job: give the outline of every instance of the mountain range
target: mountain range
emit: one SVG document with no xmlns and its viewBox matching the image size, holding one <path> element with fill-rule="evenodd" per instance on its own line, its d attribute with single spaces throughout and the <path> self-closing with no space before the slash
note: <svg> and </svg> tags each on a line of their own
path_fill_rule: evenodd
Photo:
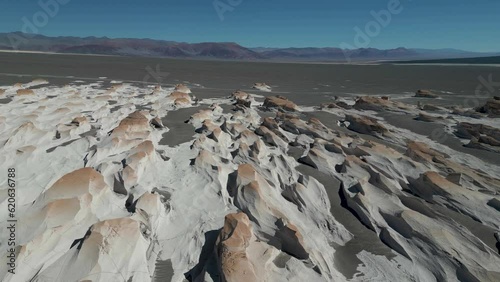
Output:
<svg viewBox="0 0 500 282">
<path fill-rule="evenodd" d="M 500 53 L 484 53 L 464 51 L 455 49 L 413 49 L 401 47 L 393 49 L 362 48 L 349 50 L 332 47 L 322 48 L 266 48 L 262 47 L 248 48 L 232 42 L 220 42 L 188 43 L 162 40 L 146 39 L 96 37 L 75 37 L 67 36 L 51 37 L 35 34 L 27 34 L 19 32 L 0 33 L 0 50 L 10 50 L 64 53 L 135 56 L 185 58 L 241 60 L 250 60 L 255 61 L 264 60 L 277 61 L 344 62 L 348 59 L 356 62 L 379 61 L 438 59 L 484 57 L 500 55 Z"/>
</svg>

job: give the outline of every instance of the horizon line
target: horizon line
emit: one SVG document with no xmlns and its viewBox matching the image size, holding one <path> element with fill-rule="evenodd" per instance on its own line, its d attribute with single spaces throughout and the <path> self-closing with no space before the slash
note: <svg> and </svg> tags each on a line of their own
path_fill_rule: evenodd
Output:
<svg viewBox="0 0 500 282">
<path fill-rule="evenodd" d="M 403 48 L 409 50 L 415 50 L 419 49 L 435 51 L 444 50 L 451 50 L 474 53 L 500 53 L 500 51 L 474 51 L 454 48 L 450 47 L 444 48 L 413 47 L 408 47 L 402 46 L 387 48 L 365 47 L 354 49 L 344 49 L 337 46 L 311 46 L 299 47 L 295 46 L 281 47 L 275 47 L 271 46 L 267 47 L 261 46 L 247 46 L 237 42 L 233 41 L 204 41 L 198 42 L 180 41 L 147 37 L 121 37 L 99 36 L 91 35 L 87 36 L 67 35 L 48 35 L 40 33 L 27 33 L 20 31 L 3 31 L 5 32 L 0 32 L 0 34 L 10 34 L 17 33 L 36 36 L 37 35 L 51 38 L 64 37 L 86 38 L 111 39 L 122 39 L 145 40 L 149 40 L 170 42 L 191 44 L 214 43 L 227 43 L 236 44 L 245 48 L 250 49 L 256 49 L 260 48 L 271 49 L 300 49 L 315 48 L 317 49 L 334 48 L 342 50 L 355 50 L 366 49 L 389 50 L 394 50 Z"/>
</svg>

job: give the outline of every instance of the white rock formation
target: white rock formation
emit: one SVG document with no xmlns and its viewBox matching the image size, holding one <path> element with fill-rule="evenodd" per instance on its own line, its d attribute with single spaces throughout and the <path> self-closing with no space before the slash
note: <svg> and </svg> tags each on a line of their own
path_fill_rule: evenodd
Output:
<svg viewBox="0 0 500 282">
<path fill-rule="evenodd" d="M 328 121 L 307 117 L 303 109 L 284 97 L 267 98 L 267 103 L 256 102 L 255 95 L 239 91 L 226 98 L 197 101 L 186 86 L 142 88 L 123 83 L 106 90 L 99 83 L 49 87 L 39 82 L 2 87 L 3 95 L 12 100 L 0 106 L 0 171 L 16 168 L 17 267 L 14 275 L 8 272 L 5 247 L 0 249 L 0 278 L 4 281 L 354 281 L 499 281 L 500 168 L 432 141 L 425 137 L 384 123 L 373 111 L 394 111 L 417 115 L 421 110 L 414 106 L 379 98 L 361 98 L 346 107 L 322 107 L 324 111 L 346 120 L 346 127 L 327 127 Z M 182 133 L 167 128 L 179 126 L 170 116 L 199 107 L 185 117 L 192 129 L 192 140 L 170 147 L 161 141 Z M 356 229 L 338 213 L 336 196 L 344 209 L 364 225 L 363 232 L 373 233 L 375 242 L 357 242 Z M 353 242 L 363 245 L 351 255 L 359 261 L 352 272 L 339 265 L 339 250 Z M 375 254 L 365 250 L 367 245 L 382 244 L 390 255 Z M 3 207 L 7 204 L 6 181 L 1 178 L 0 199 Z M 30 95 L 18 95 L 36 84 L 40 86 Z M 0 224 L 7 224 L 7 213 L 1 212 Z M 466 117 L 453 116 L 453 122 L 466 122 Z M 275 112 L 262 119 L 262 109 Z M 353 131 L 371 135 L 367 141 Z M 234 106 L 234 111 L 227 111 L 227 106 Z"/>
</svg>

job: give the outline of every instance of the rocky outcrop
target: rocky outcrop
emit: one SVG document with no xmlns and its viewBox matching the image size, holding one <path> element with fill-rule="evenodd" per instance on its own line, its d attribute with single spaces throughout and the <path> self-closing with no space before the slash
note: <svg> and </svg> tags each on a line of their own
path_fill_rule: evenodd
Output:
<svg viewBox="0 0 500 282">
<path fill-rule="evenodd" d="M 436 98 L 440 97 L 438 95 L 434 93 L 429 90 L 418 90 L 415 94 L 414 98 L 415 97 L 420 98 Z"/>
<path fill-rule="evenodd" d="M 174 100 L 174 104 L 177 106 L 184 106 L 182 107 L 190 106 L 191 104 L 191 103 L 190 99 L 184 98 L 178 98 Z"/>
<path fill-rule="evenodd" d="M 286 98 L 282 96 L 272 96 L 270 97 L 266 97 L 263 106 L 267 108 L 275 108 L 287 111 L 299 111 L 299 107 L 294 103 Z"/>
<path fill-rule="evenodd" d="M 260 281 L 257 276 L 255 266 L 249 259 L 249 255 L 247 254 L 253 234 L 249 218 L 242 212 L 234 214 L 230 214 L 225 217 L 224 227 L 222 228 L 217 241 L 217 252 L 220 270 L 223 277 L 223 281 L 241 281 L 256 282 Z"/>
<path fill-rule="evenodd" d="M 322 109 L 326 108 L 327 109 L 336 109 L 334 108 L 341 109 L 350 109 L 353 107 L 345 102 L 341 101 L 336 101 L 338 102 L 325 103 L 321 104 L 320 107 Z"/>
<path fill-rule="evenodd" d="M 156 128 L 159 129 L 165 128 L 165 126 L 164 126 L 162 121 L 161 118 L 157 117 L 156 117 L 152 119 L 151 120 L 151 125 Z"/>
<path fill-rule="evenodd" d="M 500 117 L 500 100 L 498 99 L 491 99 L 486 102 L 486 104 L 476 109 L 477 112 L 488 114 L 491 117 Z"/>
<path fill-rule="evenodd" d="M 321 123 L 318 119 L 312 118 L 307 122 L 294 116 L 290 116 L 285 114 L 278 113 L 276 119 L 280 122 L 280 126 L 283 130 L 297 135 L 302 134 L 310 136 L 314 138 L 321 138 L 326 140 L 330 140 L 334 138 L 335 134 L 328 128 Z"/>
<path fill-rule="evenodd" d="M 474 110 L 470 109 L 465 109 L 458 107 L 453 107 L 451 112 L 452 114 L 461 116 L 474 118 L 477 119 L 483 118 L 485 115 Z"/>
<path fill-rule="evenodd" d="M 497 149 L 493 148 L 489 148 L 489 146 L 500 147 L 500 129 L 485 125 L 481 124 L 474 124 L 463 122 L 457 123 L 457 128 L 455 134 L 461 138 L 469 139 L 472 141 L 467 146 L 475 148 L 497 151 L 500 150 L 500 148 Z"/>
<path fill-rule="evenodd" d="M 271 92 L 272 90 L 272 88 L 266 84 L 264 83 L 255 83 L 252 88 L 257 89 L 264 92 Z"/>
<path fill-rule="evenodd" d="M 176 85 L 175 86 L 174 92 L 175 90 L 175 92 L 179 92 L 188 94 L 192 92 L 191 91 L 186 85 L 182 84 L 178 84 Z"/>
<path fill-rule="evenodd" d="M 231 94 L 231 96 L 232 98 L 238 100 L 247 100 L 250 96 L 251 95 L 243 91 L 239 90 L 236 91 Z"/>
<path fill-rule="evenodd" d="M 0 280 L 5 281 L 192 281 L 358 281 L 363 280 L 398 281 L 498 281 L 500 260 L 495 234 L 500 227 L 500 169 L 494 165 L 393 124 L 387 126 L 373 112 L 361 114 L 360 110 L 399 111 L 416 117 L 420 109 L 385 98 L 360 97 L 352 109 L 345 109 L 337 98 L 335 107 L 312 113 L 286 110 L 289 100 L 280 96 L 269 108 L 278 109 L 273 116 L 247 93 L 238 90 L 228 97 L 199 100 L 199 109 L 180 109 L 194 106 L 194 99 L 180 87 L 175 91 L 158 87 L 152 96 L 151 89 L 125 84 L 111 91 L 97 82 L 90 85 L 78 83 L 61 87 L 38 87 L 35 98 L 14 98 L 0 103 L 0 165 L 3 171 L 16 166 L 20 183 L 16 200 L 18 205 L 17 263 L 16 276 L 6 273 L 6 264 L 0 267 Z M 471 122 L 460 125 L 460 133 L 480 146 L 498 147 L 498 133 L 493 120 L 487 118 L 484 125 Z M 26 83 L 14 89 L 5 87 L 9 96 L 19 89 L 29 89 L 34 84 Z M 466 117 L 449 115 L 444 121 L 471 121 Z M 438 115 L 423 113 L 423 118 L 430 120 Z M 443 118 L 450 109 L 439 109 Z M 175 105 L 177 99 L 186 99 L 186 103 Z M 0 213 L 0 220 L 6 220 L 6 213 Z M 380 137 L 363 136 L 356 131 Z M 169 129 L 162 122 L 168 121 Z"/>
<path fill-rule="evenodd" d="M 383 111 L 387 110 L 390 111 L 394 111 L 409 110 L 413 108 L 403 103 L 380 98 L 371 96 L 364 96 L 357 99 L 353 107 L 355 109 L 360 110 Z"/>
<path fill-rule="evenodd" d="M 482 137 L 478 139 L 474 137 L 470 140 L 470 142 L 464 145 L 465 147 L 478 149 L 497 153 L 500 153 L 500 148 L 498 148 L 498 141 L 495 140 L 491 138 L 486 137 Z M 496 145 L 491 145 L 491 144 L 495 144 Z"/>
<path fill-rule="evenodd" d="M 191 98 L 189 94 L 184 92 L 175 91 L 168 95 L 168 98 L 175 101 L 175 100 L 180 99 L 185 99 L 191 101 Z"/>
<path fill-rule="evenodd" d="M 18 96 L 29 95 L 33 95 L 35 94 L 33 90 L 29 89 L 19 89 L 18 91 L 17 89 L 17 94 Z"/>
<path fill-rule="evenodd" d="M 249 107 L 251 106 L 253 99 L 251 95 L 243 91 L 237 90 L 239 91 L 236 91 L 231 94 L 231 98 L 234 102 L 235 105 Z"/>
<path fill-rule="evenodd" d="M 87 117 L 83 116 L 79 117 L 77 117 L 72 120 L 71 124 L 73 124 L 77 126 L 80 126 L 88 123 L 88 121 Z"/>
<path fill-rule="evenodd" d="M 148 132 L 150 128 L 149 124 L 149 119 L 141 112 L 138 111 L 131 114 L 121 121 L 117 127 L 112 131 L 112 137 L 117 137 L 125 135 L 129 138 L 133 138 L 133 136 L 140 135 L 142 136 L 143 133 Z"/>
<path fill-rule="evenodd" d="M 346 115 L 345 121 L 349 123 L 347 128 L 356 132 L 364 134 L 373 135 L 384 135 L 388 133 L 388 129 L 377 121 L 376 119 L 365 116 L 350 115 Z"/>
<path fill-rule="evenodd" d="M 445 111 L 446 109 L 442 107 L 430 104 L 423 104 L 425 105 L 420 105 L 420 107 L 419 108 L 424 111 Z"/>
</svg>

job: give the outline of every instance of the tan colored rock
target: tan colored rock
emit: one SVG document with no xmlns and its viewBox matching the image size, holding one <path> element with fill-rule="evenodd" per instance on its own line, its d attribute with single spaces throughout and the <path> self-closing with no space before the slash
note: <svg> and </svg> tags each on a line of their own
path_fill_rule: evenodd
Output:
<svg viewBox="0 0 500 282">
<path fill-rule="evenodd" d="M 217 252 L 220 270 L 223 276 L 223 281 L 234 282 L 255 282 L 259 281 L 256 274 L 255 266 L 249 259 L 247 253 L 247 248 L 249 247 L 253 234 L 249 219 L 247 215 L 241 212 L 234 214 L 230 214 L 225 217 L 225 222 L 217 241 Z"/>
<path fill-rule="evenodd" d="M 160 94 L 163 90 L 161 86 L 162 85 L 156 85 L 154 88 L 152 93 L 151 94 L 155 95 Z"/>
<path fill-rule="evenodd" d="M 253 99 L 252 98 L 248 93 L 238 90 L 238 91 L 233 92 L 231 96 L 232 99 L 235 100 L 235 104 L 241 106 L 250 107 Z"/>
<path fill-rule="evenodd" d="M 415 161 L 423 163 L 428 162 L 439 168 L 443 171 L 447 171 L 448 174 L 457 173 L 464 175 L 466 178 L 470 178 L 478 185 L 486 189 L 500 193 L 500 180 L 490 176 L 481 171 L 475 170 L 463 165 L 457 163 L 450 160 L 448 155 L 437 151 L 425 144 L 420 142 L 410 142 L 407 146 L 406 155 Z"/>
<path fill-rule="evenodd" d="M 227 123 L 226 125 L 227 131 L 234 135 L 238 135 L 247 130 L 247 127 L 241 123 Z"/>
<path fill-rule="evenodd" d="M 42 84 L 46 84 L 50 83 L 48 81 L 44 79 L 38 78 L 39 79 L 35 79 L 31 82 L 33 83 Z"/>
<path fill-rule="evenodd" d="M 500 97 L 495 97 L 497 98 L 492 99 L 487 101 L 485 105 L 476 109 L 477 112 L 483 113 L 487 114 L 492 117 L 496 117 L 500 116 L 500 99 L 495 99 Z"/>
<path fill-rule="evenodd" d="M 415 192 L 419 194 L 423 199 L 430 200 L 434 195 L 446 197 L 446 193 L 452 192 L 454 188 L 458 192 L 461 187 L 451 182 L 436 172 L 432 171 L 428 171 L 421 175 L 419 179 L 413 183 L 412 188 Z"/>
<path fill-rule="evenodd" d="M 190 120 L 191 122 L 196 121 L 202 122 L 207 119 L 211 119 L 213 112 L 212 110 L 208 109 L 204 109 L 200 110 L 191 116 Z"/>
<path fill-rule="evenodd" d="M 381 134 L 385 134 L 389 132 L 386 127 L 379 123 L 376 119 L 365 116 L 350 115 L 346 115 L 346 122 L 350 122 L 348 129 L 352 130 L 359 133 L 372 135 Z"/>
<path fill-rule="evenodd" d="M 424 104 L 421 108 L 422 110 L 427 111 L 438 111 L 445 110 L 444 108 L 437 106 L 429 104 Z"/>
<path fill-rule="evenodd" d="M 200 149 L 200 150 L 197 157 L 196 158 L 192 160 L 192 164 L 196 166 L 196 167 L 203 168 L 208 170 L 217 169 L 220 165 L 221 161 L 219 157 L 215 155 L 211 152 L 204 149 Z"/>
<path fill-rule="evenodd" d="M 191 103 L 189 99 L 183 98 L 177 98 L 176 100 L 175 98 L 174 104 L 177 106 L 187 106 L 191 105 Z"/>
<path fill-rule="evenodd" d="M 220 127 L 218 125 L 214 124 L 212 120 L 211 119 L 207 119 L 203 121 L 202 125 L 201 130 L 211 132 L 215 131 L 218 127 L 220 130 Z"/>
<path fill-rule="evenodd" d="M 415 95 L 414 97 L 423 98 L 438 98 L 439 96 L 435 94 L 428 90 L 418 90 Z"/>
<path fill-rule="evenodd" d="M 411 142 L 407 144 L 407 148 L 406 155 L 418 162 L 424 160 L 428 162 L 432 162 L 434 157 L 441 157 L 441 158 L 445 157 L 445 155 L 430 148 L 425 144 L 420 142 Z"/>
<path fill-rule="evenodd" d="M 388 100 L 383 99 L 376 97 L 368 96 L 364 96 L 357 99 L 355 104 L 354 104 L 353 108 L 360 110 L 371 110 L 375 111 L 390 110 L 408 110 L 413 108 L 406 104 L 399 102 Z"/>
<path fill-rule="evenodd" d="M 155 148 L 151 140 L 145 140 L 134 148 L 129 151 L 129 153 L 133 155 L 138 153 L 142 153 L 146 156 L 150 156 L 154 154 L 155 150 Z M 126 162 L 129 163 L 131 162 Z"/>
<path fill-rule="evenodd" d="M 63 108 L 59 108 L 54 111 L 54 114 L 66 114 L 71 112 L 72 111 L 68 108 L 64 107 Z"/>
<path fill-rule="evenodd" d="M 107 188 L 103 176 L 98 172 L 91 168 L 83 168 L 67 174 L 62 177 L 45 192 L 44 199 L 48 201 L 59 199 L 69 199 L 78 197 L 87 193 L 94 194 L 98 194 L 100 190 Z"/>
<path fill-rule="evenodd" d="M 24 95 L 33 95 L 35 94 L 33 90 L 29 89 L 20 89 L 18 90 L 17 91 L 17 95 L 21 96 Z"/>
<path fill-rule="evenodd" d="M 168 96 L 168 97 L 173 100 L 180 99 L 185 99 L 189 101 L 191 101 L 191 98 L 189 94 L 183 92 L 175 91 Z"/>
<path fill-rule="evenodd" d="M 281 124 L 281 128 L 286 131 L 290 132 L 294 134 L 304 134 L 310 136 L 314 138 L 321 138 L 327 140 L 332 140 L 335 136 L 332 131 L 325 126 L 318 120 L 314 118 L 310 119 L 308 123 L 296 117 L 292 116 L 280 115 L 279 117 L 282 122 Z M 279 133 L 276 130 L 275 133 Z"/>
<path fill-rule="evenodd" d="M 263 120 L 263 121 L 262 125 L 266 127 L 271 130 L 278 130 L 279 128 L 279 126 L 275 119 L 274 119 L 270 117 L 265 117 Z"/>
<path fill-rule="evenodd" d="M 264 83 L 255 83 L 252 88 L 267 92 L 270 92 L 272 88 L 271 87 Z"/>
<path fill-rule="evenodd" d="M 192 92 L 191 91 L 186 85 L 182 84 L 177 84 L 175 87 L 175 91 L 184 93 L 188 94 Z"/>
<path fill-rule="evenodd" d="M 245 185 L 256 180 L 257 174 L 255 170 L 251 164 L 243 164 L 239 166 L 237 172 L 238 176 L 242 181 L 241 185 Z"/>
<path fill-rule="evenodd" d="M 136 111 L 121 121 L 119 125 L 113 130 L 112 136 L 114 137 L 118 135 L 131 133 L 142 132 L 148 131 L 150 127 L 149 124 L 149 120 L 142 112 Z"/>
<path fill-rule="evenodd" d="M 110 95 L 106 95 L 108 94 L 104 95 L 100 95 L 93 98 L 96 100 L 101 101 L 108 101 L 113 99 L 114 98 Z"/>
<path fill-rule="evenodd" d="M 490 136 L 480 136 L 478 140 L 479 140 L 479 142 L 493 146 L 500 147 L 500 140 L 497 139 Z"/>
<path fill-rule="evenodd" d="M 463 122 L 458 123 L 456 133 L 455 133 L 459 138 L 473 139 L 478 142 L 487 144 L 493 146 L 500 146 L 500 129 L 485 125 L 481 124 L 474 124 Z"/>
<path fill-rule="evenodd" d="M 457 115 L 474 118 L 479 119 L 485 117 L 485 115 L 474 110 L 460 108 L 458 107 L 453 107 L 452 110 L 452 114 Z"/>
<path fill-rule="evenodd" d="M 156 117 L 151 120 L 151 125 L 158 129 L 164 128 L 166 126 L 164 126 L 160 117 Z"/>
<path fill-rule="evenodd" d="M 72 120 L 71 124 L 75 124 L 75 125 L 79 126 L 85 123 L 88 123 L 88 121 L 87 117 L 83 116 L 79 117 L 77 117 Z"/>
<path fill-rule="evenodd" d="M 320 108 L 325 109 L 323 108 L 333 109 L 335 108 L 340 109 L 350 109 L 353 107 L 342 101 L 335 101 L 337 102 L 325 103 L 321 104 L 320 107 Z"/>
<path fill-rule="evenodd" d="M 282 138 L 266 127 L 262 126 L 261 126 L 255 130 L 255 133 L 263 137 L 263 140 L 267 143 L 277 147 L 286 148 L 287 148 L 287 142 L 285 142 Z"/>
<path fill-rule="evenodd" d="M 500 148 L 497 148 L 499 143 L 495 140 L 490 137 L 486 137 L 482 136 L 480 138 L 472 137 L 469 143 L 463 146 L 466 146 L 464 147 L 479 149 L 493 152 L 497 153 L 500 153 Z"/>
<path fill-rule="evenodd" d="M 289 111 L 299 111 L 299 109 L 297 105 L 283 96 L 270 96 L 272 97 L 267 97 L 264 102 L 263 106 L 269 108 L 277 108 Z"/>
<path fill-rule="evenodd" d="M 238 90 L 234 92 L 233 92 L 231 96 L 232 98 L 236 99 L 247 100 L 250 96 L 249 94 L 243 91 L 239 90 Z"/>
</svg>

